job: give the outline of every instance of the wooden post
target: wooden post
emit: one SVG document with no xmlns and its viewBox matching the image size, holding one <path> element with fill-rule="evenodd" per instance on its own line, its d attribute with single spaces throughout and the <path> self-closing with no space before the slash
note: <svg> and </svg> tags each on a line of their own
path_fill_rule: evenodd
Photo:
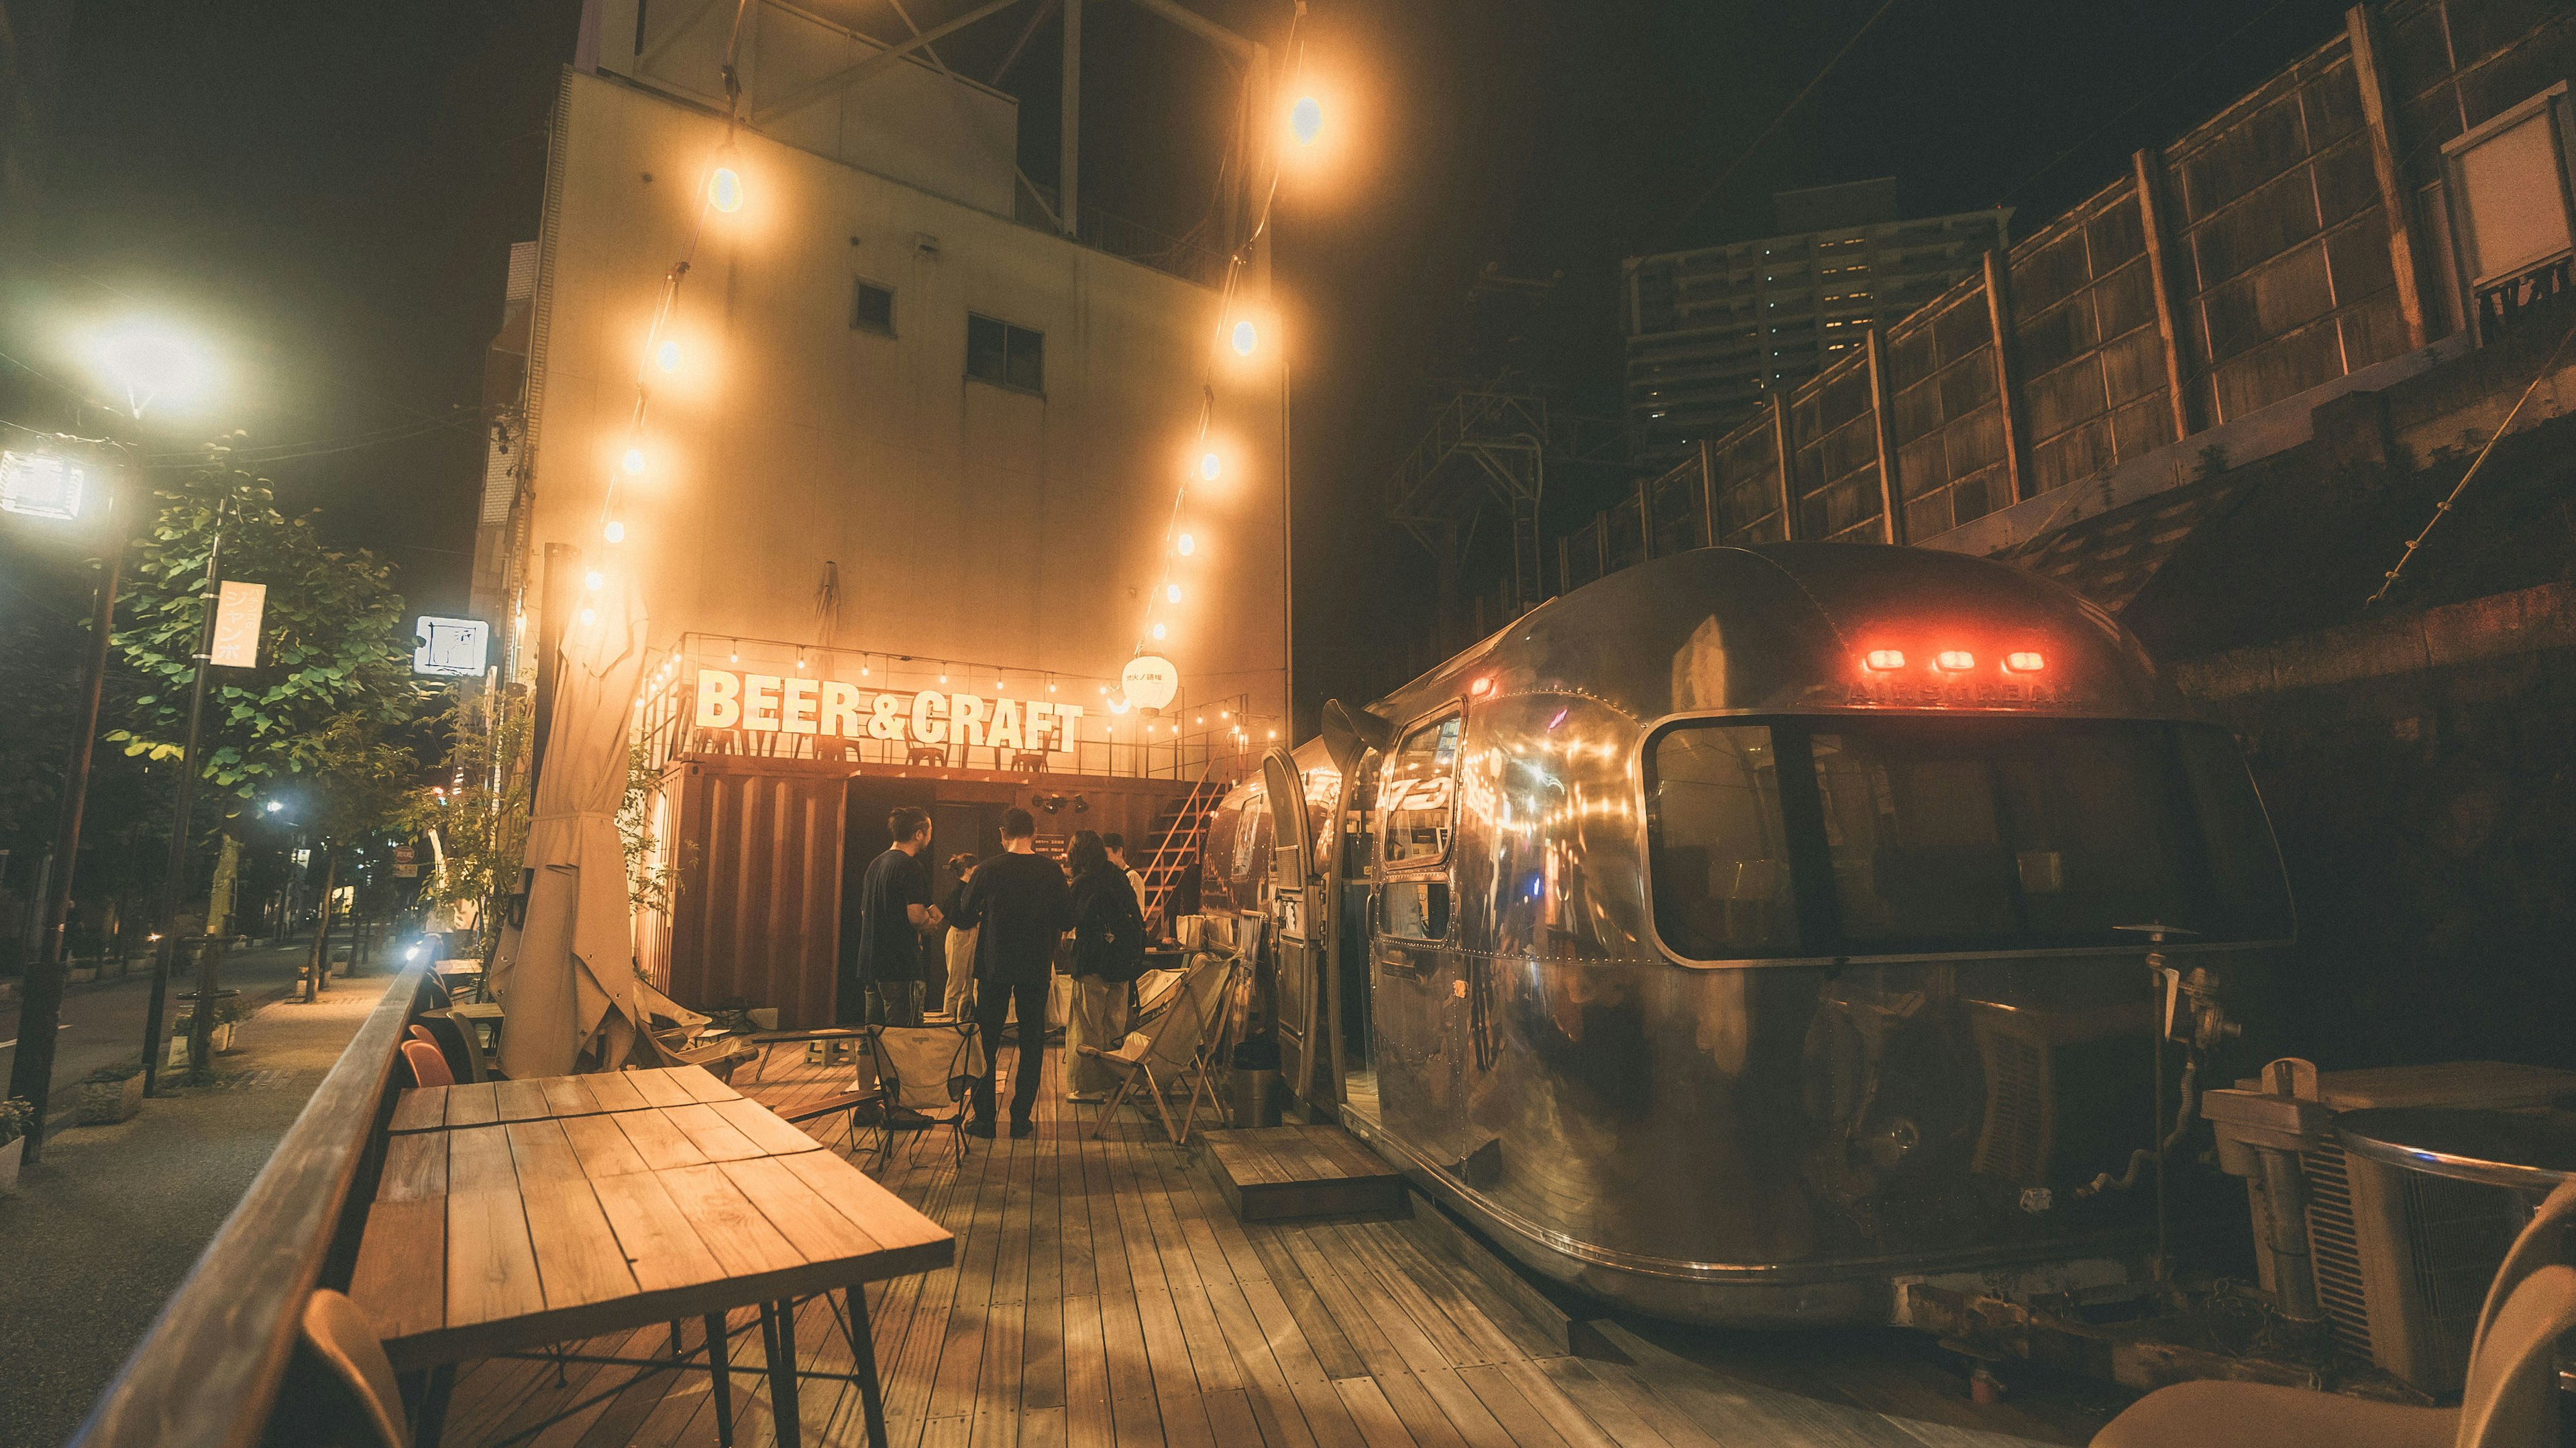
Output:
<svg viewBox="0 0 2576 1448">
<path fill-rule="evenodd" d="M 2397 298 L 2406 325 L 2410 349 L 2426 347 L 2431 339 L 2420 270 L 2421 260 L 2425 255 L 2398 161 L 2395 105 L 2378 42 L 2377 17 L 2371 4 L 2356 4 L 2346 13 L 2349 47 L 2361 100 L 2364 124 L 2388 232 Z"/>
<path fill-rule="evenodd" d="M 2035 495 L 2026 452 L 2026 442 L 2016 388 L 2011 308 L 2007 294 L 2003 253 L 1991 248 L 1983 256 L 1983 279 L 1994 343 L 1994 365 L 2005 436 L 2008 476 L 2015 502 Z"/>
<path fill-rule="evenodd" d="M 2170 261 L 2177 239 L 2171 228 L 2172 218 L 2161 150 L 2141 149 L 2133 154 L 2133 181 L 2139 206 L 2160 342 L 2169 386 L 2170 409 L 2177 439 L 2191 436 L 2196 430 L 2181 352 L 2180 301 Z"/>
<path fill-rule="evenodd" d="M 1783 540 L 1792 541 L 1798 538 L 1797 504 L 1793 467 L 1794 453 L 1791 445 L 1788 397 L 1784 390 L 1772 389 L 1771 421 L 1778 463 L 1779 493 Z"/>
<path fill-rule="evenodd" d="M 1896 455 L 1889 412 L 1890 393 L 1880 330 L 1874 323 L 1864 333 L 1864 360 L 1869 380 L 1873 426 L 1883 513 L 1883 539 L 1890 545 L 1903 545 L 1907 540 L 1896 468 Z"/>
</svg>

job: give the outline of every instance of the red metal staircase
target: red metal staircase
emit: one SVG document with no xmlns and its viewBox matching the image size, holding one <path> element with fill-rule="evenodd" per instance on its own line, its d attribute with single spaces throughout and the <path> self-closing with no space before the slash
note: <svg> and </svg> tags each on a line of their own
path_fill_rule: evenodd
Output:
<svg viewBox="0 0 2576 1448">
<path fill-rule="evenodd" d="M 1145 922 L 1149 937 L 1161 928 L 1173 893 L 1188 871 L 1197 866 L 1198 848 L 1213 812 L 1232 784 L 1209 775 L 1198 780 L 1183 798 L 1166 802 L 1155 821 L 1153 843 L 1142 868 L 1146 889 Z"/>
</svg>

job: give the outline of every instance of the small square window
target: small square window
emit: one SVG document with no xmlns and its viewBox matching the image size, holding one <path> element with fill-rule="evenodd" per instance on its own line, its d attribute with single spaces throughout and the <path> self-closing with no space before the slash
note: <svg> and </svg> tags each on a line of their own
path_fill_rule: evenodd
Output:
<svg viewBox="0 0 2576 1448">
<path fill-rule="evenodd" d="M 1044 392 L 1043 333 L 971 313 L 968 318 L 966 374 L 971 379 L 1033 393 Z"/>
<path fill-rule="evenodd" d="M 863 279 L 855 279 L 850 324 L 852 329 L 873 331 L 890 336 L 894 334 L 894 293 L 892 289 Z"/>
</svg>

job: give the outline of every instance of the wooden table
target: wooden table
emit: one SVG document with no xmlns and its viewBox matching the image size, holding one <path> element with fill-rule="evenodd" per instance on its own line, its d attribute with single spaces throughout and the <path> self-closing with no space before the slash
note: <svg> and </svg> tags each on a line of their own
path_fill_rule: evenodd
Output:
<svg viewBox="0 0 2576 1448">
<path fill-rule="evenodd" d="M 492 1081 L 408 1090 L 398 1100 L 389 1129 L 396 1133 L 542 1119 L 557 1119 L 645 1109 L 742 1102 L 738 1092 L 700 1067 L 682 1067 L 512 1081 Z"/>
<path fill-rule="evenodd" d="M 499 1035 L 506 1022 L 505 1009 L 497 1001 L 459 1002 L 448 1007 L 448 1014 L 465 1027 L 469 1036 L 477 1041 L 480 1049 L 489 1051 L 497 1049 Z"/>
<path fill-rule="evenodd" d="M 349 1292 L 375 1322 L 398 1371 L 437 1370 L 421 1436 L 432 1443 L 453 1363 L 698 1316 L 704 1320 L 721 1439 L 731 1441 L 726 1312 L 757 1304 L 774 1344 L 769 1364 L 774 1426 L 785 1448 L 798 1443 L 792 1301 L 836 1290 L 844 1292 L 860 1391 L 872 1443 L 887 1441 L 862 1284 L 950 1264 L 955 1239 L 820 1143 L 702 1073 L 687 1068 L 439 1088 L 438 1122 L 424 1127 L 409 1092 L 395 1114 L 414 1123 L 392 1135 Z M 688 1097 L 676 1104 L 625 1103 L 620 1084 L 637 1092 Z M 502 1091 L 522 1110 L 550 1113 L 502 1117 Z"/>
</svg>

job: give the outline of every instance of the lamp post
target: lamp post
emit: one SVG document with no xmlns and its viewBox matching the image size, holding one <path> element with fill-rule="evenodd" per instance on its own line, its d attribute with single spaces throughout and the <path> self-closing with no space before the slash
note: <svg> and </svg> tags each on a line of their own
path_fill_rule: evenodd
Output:
<svg viewBox="0 0 2576 1448">
<path fill-rule="evenodd" d="M 159 932 L 142 1048 L 146 1096 L 157 1090 L 165 1000 L 176 947 L 176 919 L 185 888 L 191 810 L 198 770 L 197 752 L 219 601 L 219 572 L 226 498 L 217 500 L 213 532 L 200 596 L 201 620 L 193 662 L 190 704 L 174 798 L 171 833 L 158 912 Z M 213 1007 L 210 980 L 198 1004 L 198 1021 L 203 1024 Z"/>
<path fill-rule="evenodd" d="M 38 950 L 25 979 L 26 992 L 20 1012 L 20 1042 L 11 1066 L 8 1096 L 28 1100 L 33 1112 L 25 1130 L 24 1160 L 41 1160 L 62 997 L 69 965 L 66 928 L 103 691 L 103 681 L 126 542 L 124 520 L 116 516 L 110 494 L 110 542 L 95 595 L 91 639 L 84 660 L 78 717 L 58 819 L 51 879 L 43 893 Z M 51 489 L 50 507 L 20 506 L 21 496 L 13 486 L 0 485 L 0 509 L 47 517 L 78 517 L 82 487 Z M 71 463 L 58 458 L 50 460 L 57 477 Z"/>
</svg>

